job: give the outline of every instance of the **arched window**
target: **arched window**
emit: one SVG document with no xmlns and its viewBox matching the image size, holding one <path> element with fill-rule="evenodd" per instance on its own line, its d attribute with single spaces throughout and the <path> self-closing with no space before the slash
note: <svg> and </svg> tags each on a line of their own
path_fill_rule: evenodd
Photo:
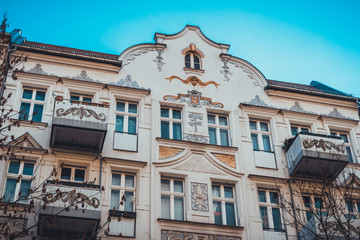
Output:
<svg viewBox="0 0 360 240">
<path fill-rule="evenodd" d="M 185 67 L 187 68 L 191 68 L 200 70 L 201 68 L 201 66 L 200 57 L 195 54 L 195 53 L 192 52 L 185 55 Z"/>
</svg>

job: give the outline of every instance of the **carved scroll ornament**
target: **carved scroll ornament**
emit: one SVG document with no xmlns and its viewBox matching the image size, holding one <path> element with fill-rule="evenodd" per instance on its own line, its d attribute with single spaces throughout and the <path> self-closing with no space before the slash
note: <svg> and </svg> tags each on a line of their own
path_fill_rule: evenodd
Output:
<svg viewBox="0 0 360 240">
<path fill-rule="evenodd" d="M 339 152 L 343 153 L 345 152 L 344 143 L 340 144 L 337 145 L 329 141 L 325 141 L 322 139 L 319 140 L 315 139 L 311 139 L 311 140 L 307 138 L 308 139 L 303 140 L 303 142 L 302 143 L 305 149 L 310 148 L 314 146 L 317 148 L 321 148 L 325 152 L 327 148 L 329 150 L 333 149 Z"/>
<path fill-rule="evenodd" d="M 84 117 L 88 118 L 92 116 L 97 120 L 104 122 L 106 121 L 106 117 L 105 114 L 102 113 L 98 114 L 94 111 L 90 109 L 82 107 L 73 107 L 66 110 L 66 111 L 62 108 L 60 108 L 56 110 L 56 114 L 58 117 L 65 116 L 71 114 L 73 115 L 71 116 L 79 116 L 79 117 L 82 121 L 83 117 Z"/>
<path fill-rule="evenodd" d="M 180 103 L 185 102 L 191 107 L 197 108 L 203 106 L 203 105 L 208 106 L 219 108 L 223 108 L 225 106 L 221 103 L 217 102 L 212 102 L 211 98 L 201 96 L 201 92 L 194 90 L 190 91 L 188 91 L 188 94 L 178 94 L 177 96 L 169 95 L 165 95 L 163 99 L 167 101 L 172 101 L 176 102 L 179 101 Z"/>
<path fill-rule="evenodd" d="M 197 77 L 195 76 L 190 76 L 185 80 L 180 78 L 176 76 L 170 76 L 169 78 L 165 78 L 170 80 L 170 82 L 174 79 L 178 79 L 185 84 L 190 84 L 194 86 L 195 86 L 199 85 L 203 87 L 213 84 L 216 88 L 221 85 L 219 84 L 214 81 L 212 81 L 204 82 Z"/>
<path fill-rule="evenodd" d="M 81 193 L 76 193 L 76 189 L 69 192 L 62 192 L 58 190 L 55 196 L 51 193 L 46 194 L 46 195 L 43 199 L 44 203 L 46 204 L 53 203 L 59 200 L 65 203 L 68 202 L 71 206 L 75 206 L 75 205 L 80 203 L 84 203 L 95 208 L 99 208 L 100 203 L 99 199 L 94 197 L 90 199 L 89 197 Z"/>
</svg>

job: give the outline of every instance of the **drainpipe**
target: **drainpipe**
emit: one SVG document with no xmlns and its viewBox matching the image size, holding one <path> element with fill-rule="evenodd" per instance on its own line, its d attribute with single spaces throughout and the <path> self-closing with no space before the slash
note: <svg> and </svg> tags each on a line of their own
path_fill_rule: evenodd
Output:
<svg viewBox="0 0 360 240">
<path fill-rule="evenodd" d="M 100 154 L 97 155 L 100 157 L 100 171 L 99 178 L 99 182 L 100 190 L 102 186 L 101 187 L 102 179 L 102 174 L 103 166 L 102 168 L 103 160 L 103 156 Z"/>
<path fill-rule="evenodd" d="M 300 233 L 299 233 L 297 220 L 295 208 L 293 196 L 293 192 L 290 184 L 290 181 L 288 181 L 289 191 L 290 189 L 291 202 L 291 206 L 293 210 L 294 220 L 295 220 L 295 224 L 297 239 L 300 240 Z"/>
</svg>

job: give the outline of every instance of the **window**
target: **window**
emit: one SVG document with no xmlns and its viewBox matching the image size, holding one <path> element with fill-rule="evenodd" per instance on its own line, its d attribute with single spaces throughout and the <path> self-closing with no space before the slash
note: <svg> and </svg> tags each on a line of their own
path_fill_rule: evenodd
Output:
<svg viewBox="0 0 360 240">
<path fill-rule="evenodd" d="M 200 70 L 201 68 L 200 57 L 195 53 L 192 52 L 185 55 L 185 67 L 187 68 L 191 68 Z"/>
<path fill-rule="evenodd" d="M 81 182 L 85 182 L 85 178 L 86 168 L 84 167 L 75 166 L 63 165 L 65 166 L 61 167 L 61 174 L 60 179 L 66 181 Z"/>
<path fill-rule="evenodd" d="M 178 140 L 182 140 L 182 125 L 181 127 L 182 121 L 181 111 L 180 109 L 172 108 L 161 107 L 161 138 L 172 139 Z"/>
<path fill-rule="evenodd" d="M 88 95 L 75 93 L 70 93 L 70 99 L 76 101 L 88 102 L 92 102 L 93 95 L 92 97 L 92 95 Z"/>
<path fill-rule="evenodd" d="M 262 221 L 263 228 L 264 230 L 283 231 L 281 218 L 281 214 L 279 206 L 279 197 L 278 192 L 274 191 L 266 190 L 258 190 L 260 213 Z"/>
<path fill-rule="evenodd" d="M 235 203 L 234 188 L 235 187 L 226 185 L 218 184 L 213 184 L 212 187 L 213 204 L 215 224 L 225 225 L 232 226 L 236 226 Z"/>
<path fill-rule="evenodd" d="M 360 200 L 350 201 L 352 200 L 348 200 L 346 201 L 346 205 L 348 213 L 344 215 L 349 219 L 357 219 L 359 217 L 360 211 Z"/>
<path fill-rule="evenodd" d="M 46 90 L 38 89 L 32 89 L 24 88 L 21 100 L 21 104 L 20 108 L 19 117 L 20 120 L 31 120 L 35 122 L 41 122 L 42 118 L 45 100 Z"/>
<path fill-rule="evenodd" d="M 208 128 L 209 134 L 210 144 L 226 146 L 229 146 L 229 129 L 228 120 L 226 116 L 211 114 L 207 114 L 208 120 Z"/>
<path fill-rule="evenodd" d="M 111 192 L 110 209 L 114 209 L 116 210 L 129 212 L 133 212 L 135 211 L 134 207 L 135 199 L 135 174 L 127 173 L 112 172 L 111 188 Z"/>
<path fill-rule="evenodd" d="M 300 132 L 310 133 L 310 128 L 305 126 L 293 125 L 291 125 L 291 134 L 294 136 L 298 134 Z"/>
<path fill-rule="evenodd" d="M 168 178 L 161 178 L 161 217 L 167 219 L 184 220 L 184 182 L 182 179 Z"/>
<path fill-rule="evenodd" d="M 305 209 L 306 217 L 307 221 L 311 221 L 310 220 L 313 216 L 314 212 L 315 213 L 318 215 L 322 215 L 326 216 L 327 215 L 327 211 L 324 209 L 324 205 L 323 200 L 321 197 L 317 196 L 303 196 L 303 200 Z"/>
<path fill-rule="evenodd" d="M 354 162 L 354 158 L 353 157 L 351 148 L 351 144 L 349 140 L 349 136 L 348 133 L 344 132 L 332 131 L 331 130 L 330 135 L 335 136 L 339 136 L 344 141 L 346 150 L 349 160 L 350 163 Z"/>
<path fill-rule="evenodd" d="M 268 122 L 261 121 L 255 120 L 250 120 L 250 126 L 251 136 L 253 147 L 254 150 L 259 151 L 271 152 L 272 151 L 271 144 L 270 133 L 269 126 Z"/>
<path fill-rule="evenodd" d="M 129 102 L 123 101 L 118 101 L 116 105 L 116 120 L 115 131 L 118 132 L 123 132 L 132 134 L 136 134 L 137 132 L 137 127 L 138 107 L 136 103 Z"/>
<path fill-rule="evenodd" d="M 4 200 L 2 201 L 8 202 L 12 202 L 25 203 L 25 204 L 29 202 L 28 196 L 33 176 L 34 167 L 34 163 L 21 161 L 22 162 L 16 161 L 10 161 L 8 169 L 5 189 L 4 194 Z"/>
</svg>

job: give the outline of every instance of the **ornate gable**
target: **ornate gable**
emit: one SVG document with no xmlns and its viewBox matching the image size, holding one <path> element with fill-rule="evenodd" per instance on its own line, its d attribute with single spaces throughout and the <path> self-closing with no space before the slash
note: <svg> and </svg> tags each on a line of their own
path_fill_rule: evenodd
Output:
<svg viewBox="0 0 360 240">
<path fill-rule="evenodd" d="M 11 146 L 27 148 L 31 148 L 36 149 L 43 150 L 42 146 L 32 137 L 30 133 L 27 132 L 23 134 L 7 144 L 7 146 Z"/>
</svg>

